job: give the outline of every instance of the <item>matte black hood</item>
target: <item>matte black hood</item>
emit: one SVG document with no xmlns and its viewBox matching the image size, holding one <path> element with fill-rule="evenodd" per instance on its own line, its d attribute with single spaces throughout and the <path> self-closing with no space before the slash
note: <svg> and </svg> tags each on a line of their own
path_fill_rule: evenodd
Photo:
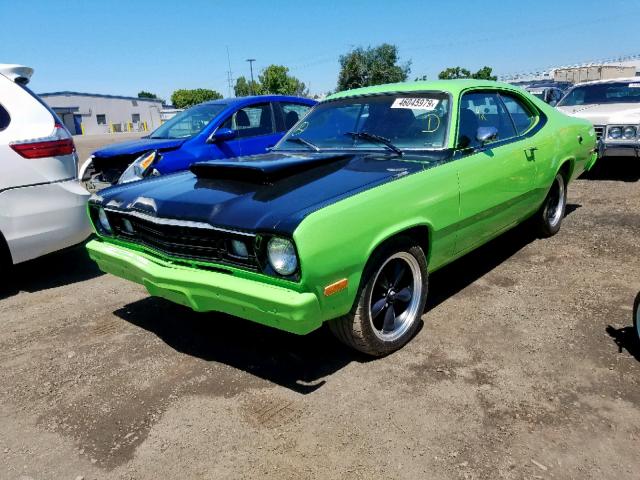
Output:
<svg viewBox="0 0 640 480">
<path fill-rule="evenodd" d="M 215 226 L 245 231 L 277 231 L 291 233 L 305 216 L 322 207 L 362 191 L 442 163 L 449 158 L 449 152 L 438 152 L 432 157 L 417 157 L 412 159 L 384 154 L 332 154 L 312 153 L 272 153 L 228 160 L 223 162 L 200 163 L 192 168 L 196 173 L 190 171 L 113 187 L 99 192 L 103 205 L 120 210 L 135 210 L 159 217 L 204 222 Z"/>
</svg>

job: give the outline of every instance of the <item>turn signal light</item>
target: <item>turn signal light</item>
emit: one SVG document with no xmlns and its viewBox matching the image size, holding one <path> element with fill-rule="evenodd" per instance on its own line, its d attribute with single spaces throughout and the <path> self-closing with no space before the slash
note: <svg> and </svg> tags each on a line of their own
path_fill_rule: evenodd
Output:
<svg viewBox="0 0 640 480">
<path fill-rule="evenodd" d="M 345 289 L 348 285 L 348 280 L 345 278 L 329 285 L 324 288 L 324 294 L 325 296 L 329 296 L 334 294 Z"/>
</svg>

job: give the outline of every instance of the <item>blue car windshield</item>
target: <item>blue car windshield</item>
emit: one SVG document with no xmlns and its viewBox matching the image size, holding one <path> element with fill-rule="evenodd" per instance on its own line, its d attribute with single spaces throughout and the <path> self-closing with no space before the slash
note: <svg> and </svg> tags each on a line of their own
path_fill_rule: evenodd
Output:
<svg viewBox="0 0 640 480">
<path fill-rule="evenodd" d="M 445 146 L 449 117 L 450 101 L 448 92 L 432 92 L 385 94 L 341 99 L 320 103 L 279 142 L 274 150 L 347 149 L 387 149 L 382 139 L 400 150 L 423 150 L 440 149 Z"/>
<path fill-rule="evenodd" d="M 218 115 L 226 108 L 227 104 L 219 104 L 201 104 L 190 108 L 176 115 L 150 134 L 150 138 L 157 139 L 174 139 L 187 138 L 195 135 L 199 133 Z"/>
</svg>

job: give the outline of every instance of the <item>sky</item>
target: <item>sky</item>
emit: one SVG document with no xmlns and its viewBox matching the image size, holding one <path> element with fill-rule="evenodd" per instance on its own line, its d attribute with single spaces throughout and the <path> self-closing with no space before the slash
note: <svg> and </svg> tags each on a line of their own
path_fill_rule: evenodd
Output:
<svg viewBox="0 0 640 480">
<path fill-rule="evenodd" d="M 38 93 L 66 90 L 94 93 L 134 96 L 141 90 L 150 91 L 166 99 L 178 88 L 211 88 L 228 97 L 228 48 L 233 78 L 249 75 L 248 58 L 255 58 L 254 75 L 271 63 L 290 67 L 290 73 L 306 83 L 312 93 L 322 94 L 335 88 L 339 67 L 339 56 L 358 46 L 374 46 L 384 42 L 398 45 L 401 62 L 411 61 L 410 79 L 424 75 L 433 80 L 447 66 L 461 66 L 474 71 L 488 64 L 498 76 L 623 55 L 640 54 L 640 0 L 615 0 L 453 1 L 401 0 L 387 1 L 279 0 L 266 1 L 188 0 L 70 1 L 0 0 L 0 63 L 20 63 L 36 69 L 30 86 Z"/>
</svg>

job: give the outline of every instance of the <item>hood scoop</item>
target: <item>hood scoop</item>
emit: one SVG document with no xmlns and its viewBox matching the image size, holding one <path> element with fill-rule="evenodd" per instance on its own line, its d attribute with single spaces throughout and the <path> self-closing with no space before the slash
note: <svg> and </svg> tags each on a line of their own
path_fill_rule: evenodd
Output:
<svg viewBox="0 0 640 480">
<path fill-rule="evenodd" d="M 231 160 L 199 162 L 191 165 L 190 170 L 199 178 L 236 180 L 246 182 L 265 184 L 269 184 L 283 178 L 289 177 L 338 160 L 344 159 L 348 155 L 340 154 L 286 155 L 267 154 L 259 157 L 247 157 Z"/>
</svg>

